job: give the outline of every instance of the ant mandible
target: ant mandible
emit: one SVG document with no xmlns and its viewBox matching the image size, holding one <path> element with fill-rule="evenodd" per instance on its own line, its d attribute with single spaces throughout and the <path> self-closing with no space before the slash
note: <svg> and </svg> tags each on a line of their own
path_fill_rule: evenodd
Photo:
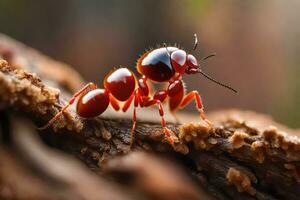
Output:
<svg viewBox="0 0 300 200">
<path fill-rule="evenodd" d="M 76 110 L 77 115 L 84 118 L 92 118 L 101 115 L 107 108 L 110 104 L 114 110 L 118 111 L 120 108 L 120 102 L 124 102 L 121 110 L 125 113 L 133 101 L 134 106 L 133 113 L 133 125 L 131 131 L 131 141 L 130 146 L 133 144 L 137 118 L 136 113 L 137 106 L 144 107 L 148 107 L 153 105 L 157 105 L 161 119 L 161 123 L 166 137 L 172 146 L 175 143 L 171 136 L 172 132 L 166 125 L 164 117 L 165 113 L 162 103 L 168 100 L 169 104 L 169 109 L 173 114 L 178 109 L 182 109 L 194 99 L 201 119 L 207 121 L 204 113 L 202 101 L 198 91 L 192 91 L 186 94 L 182 77 L 183 74 L 194 74 L 199 73 L 214 82 L 231 90 L 236 93 L 237 91 L 232 88 L 217 81 L 202 71 L 196 57 L 177 47 L 171 46 L 166 46 L 164 43 L 163 47 L 150 50 L 144 53 L 138 60 L 136 66 L 137 70 L 142 76 L 138 81 L 132 71 L 127 68 L 120 68 L 112 70 L 104 79 L 104 89 L 99 88 L 93 83 L 89 83 L 76 93 L 73 96 L 69 102 L 44 126 L 39 129 L 44 129 L 48 127 L 62 115 L 66 109 L 74 103 L 77 97 L 78 99 Z M 154 83 L 160 83 L 167 82 L 169 86 L 165 89 L 156 91 L 153 96 L 150 96 L 150 87 L 147 83 L 149 79 Z M 198 42 L 197 35 L 194 33 L 195 39 L 193 51 L 196 49 Z M 202 59 L 202 61 L 216 55 L 212 54 Z"/>
</svg>

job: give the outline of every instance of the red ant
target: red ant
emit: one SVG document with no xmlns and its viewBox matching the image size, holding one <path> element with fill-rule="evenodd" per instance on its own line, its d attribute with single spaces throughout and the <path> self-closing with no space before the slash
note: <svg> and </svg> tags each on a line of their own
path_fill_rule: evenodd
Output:
<svg viewBox="0 0 300 200">
<path fill-rule="evenodd" d="M 76 98 L 79 97 L 76 110 L 78 116 L 85 118 L 92 118 L 101 115 L 107 108 L 110 104 L 114 110 L 118 111 L 120 108 L 120 102 L 124 102 L 122 109 L 125 113 L 133 101 L 134 106 L 133 115 L 133 124 L 131 134 L 131 146 L 134 141 L 134 133 L 136 126 L 136 110 L 138 106 L 143 107 L 148 107 L 153 105 L 157 105 L 161 119 L 161 123 L 168 141 L 173 145 L 174 141 L 171 136 L 172 131 L 167 127 L 164 117 L 165 113 L 162 104 L 167 98 L 169 102 L 169 110 L 173 113 L 178 109 L 182 109 L 194 99 L 202 120 L 206 120 L 200 95 L 197 91 L 191 91 L 186 95 L 182 78 L 183 73 L 190 74 L 200 73 L 210 80 L 231 90 L 237 92 L 236 90 L 215 80 L 202 71 L 196 58 L 192 55 L 183 50 L 176 47 L 163 45 L 165 46 L 150 50 L 144 53 L 138 60 L 136 66 L 138 71 L 142 76 L 138 81 L 132 71 L 127 68 L 119 68 L 111 71 L 104 79 L 104 89 L 100 89 L 93 83 L 89 83 L 76 93 L 73 96 L 66 106 L 63 107 L 42 129 L 46 128 L 59 118 L 68 107 L 73 104 Z M 150 80 L 155 83 L 169 82 L 167 89 L 157 91 L 151 98 L 149 92 L 150 88 L 147 83 Z M 193 50 L 196 49 L 198 42 L 197 35 L 195 34 L 195 41 Z M 202 59 L 202 61 L 216 55 L 212 54 Z"/>
</svg>

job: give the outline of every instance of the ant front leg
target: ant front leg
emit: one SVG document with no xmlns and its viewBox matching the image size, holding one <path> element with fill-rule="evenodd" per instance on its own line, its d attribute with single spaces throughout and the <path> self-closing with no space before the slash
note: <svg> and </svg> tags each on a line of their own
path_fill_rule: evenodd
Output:
<svg viewBox="0 0 300 200">
<path fill-rule="evenodd" d="M 201 119 L 205 121 L 209 124 L 211 124 L 206 118 L 203 108 L 203 105 L 200 94 L 196 91 L 192 91 L 185 95 L 184 85 L 183 81 L 178 79 L 173 82 L 171 82 L 168 88 L 169 104 L 171 112 L 174 113 L 177 109 L 181 109 L 188 105 L 191 101 L 195 99 L 197 110 L 199 111 Z"/>
<path fill-rule="evenodd" d="M 37 129 L 42 130 L 43 130 L 47 128 L 63 114 L 67 109 L 70 106 L 75 102 L 76 98 L 80 96 L 85 93 L 86 93 L 90 90 L 94 90 L 98 88 L 97 87 L 94 83 L 88 83 L 88 84 L 84 86 L 84 87 L 74 94 L 67 104 L 67 105 L 64 106 L 53 118 L 49 120 L 47 124 Z"/>
<path fill-rule="evenodd" d="M 168 88 L 168 94 L 169 100 L 168 98 L 169 104 L 169 108 L 171 112 L 177 123 L 181 122 L 180 121 L 176 115 L 175 113 L 178 108 L 179 108 L 181 103 L 184 96 L 184 88 L 182 80 L 179 80 L 179 79 L 170 83 L 169 87 Z"/>
<path fill-rule="evenodd" d="M 197 108 L 200 114 L 201 119 L 206 121 L 208 122 L 205 115 L 203 107 L 203 105 L 200 94 L 199 95 L 198 91 L 192 91 L 188 93 L 183 99 L 180 105 L 180 107 L 181 109 L 188 105 L 193 99 L 195 99 L 196 105 Z"/>
</svg>

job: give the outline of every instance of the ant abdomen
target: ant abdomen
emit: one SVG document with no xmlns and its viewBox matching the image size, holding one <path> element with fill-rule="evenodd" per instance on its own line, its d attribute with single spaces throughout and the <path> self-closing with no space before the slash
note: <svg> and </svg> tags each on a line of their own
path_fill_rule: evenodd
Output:
<svg viewBox="0 0 300 200">
<path fill-rule="evenodd" d="M 107 108 L 110 104 L 115 110 L 119 110 L 119 105 L 117 101 L 126 101 L 133 93 L 135 89 L 136 84 L 136 80 L 134 75 L 129 69 L 125 68 L 120 68 L 115 70 L 108 74 L 104 80 L 104 89 L 95 89 L 81 95 L 77 104 L 77 114 L 82 117 L 86 118 L 90 118 L 95 117 L 102 114 Z"/>
<path fill-rule="evenodd" d="M 107 90 L 105 89 L 97 89 L 90 91 L 85 94 L 81 95 L 81 96 L 78 101 L 77 106 L 77 114 L 82 117 L 87 118 L 92 118 L 97 116 L 103 113 L 107 108 L 109 104 L 109 94 Z"/>
</svg>

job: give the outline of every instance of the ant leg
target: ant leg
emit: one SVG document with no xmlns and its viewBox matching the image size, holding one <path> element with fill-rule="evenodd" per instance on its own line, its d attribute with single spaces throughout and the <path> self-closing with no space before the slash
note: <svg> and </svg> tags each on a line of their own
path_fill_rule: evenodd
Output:
<svg viewBox="0 0 300 200">
<path fill-rule="evenodd" d="M 161 102 L 164 102 L 168 95 L 167 91 L 165 90 L 159 90 L 153 95 L 153 99 L 158 100 Z"/>
<path fill-rule="evenodd" d="M 111 93 L 109 96 L 109 100 L 111 105 L 115 111 L 119 111 L 120 107 L 119 103 L 115 97 L 114 96 L 113 97 Z"/>
<path fill-rule="evenodd" d="M 84 87 L 74 94 L 72 98 L 69 100 L 68 104 L 63 107 L 53 118 L 49 120 L 47 124 L 37 129 L 39 130 L 43 130 L 47 128 L 62 115 L 65 110 L 74 103 L 77 97 L 78 97 L 87 91 L 88 89 L 93 90 L 97 88 L 97 86 L 93 83 L 88 83 L 88 84 L 84 86 Z"/>
<path fill-rule="evenodd" d="M 154 95 L 153 94 L 153 88 L 154 88 L 152 83 L 146 80 L 148 79 L 144 76 L 143 77 L 139 79 L 138 84 L 138 88 L 140 95 L 139 94 L 140 98 L 140 106 L 143 107 L 143 103 L 148 102 L 150 100 L 150 96 Z"/>
<path fill-rule="evenodd" d="M 140 95 L 138 90 L 136 90 L 134 94 L 134 103 L 133 118 L 133 125 L 131 131 L 131 135 L 130 148 L 130 150 L 134 142 L 135 138 L 136 120 L 137 122 L 136 112 L 137 106 L 138 108 L 139 100 L 139 95 Z"/>
<path fill-rule="evenodd" d="M 191 91 L 193 92 L 189 92 L 183 99 L 180 105 L 180 108 L 185 108 L 183 107 L 187 106 L 194 98 L 196 103 L 197 108 L 200 113 L 200 115 L 201 119 L 207 121 L 206 118 L 203 108 L 203 106 L 200 94 L 199 95 L 198 91 Z"/>
<path fill-rule="evenodd" d="M 161 115 L 161 124 L 164 130 L 164 132 L 165 136 L 169 139 L 168 140 L 173 147 L 174 143 L 174 139 L 171 136 L 173 132 L 166 126 L 166 122 L 164 116 L 165 114 L 162 103 L 160 100 L 156 99 L 153 99 L 151 100 L 147 102 L 146 102 L 145 106 L 147 107 L 151 106 L 155 104 L 158 106 L 160 117 Z"/>
<path fill-rule="evenodd" d="M 180 123 L 180 121 L 176 115 L 175 113 L 178 108 L 179 108 L 182 101 L 185 93 L 184 84 L 182 80 L 176 80 L 170 84 L 168 88 L 168 94 L 169 98 L 168 100 L 169 104 L 169 108 L 174 118 L 177 123 Z"/>
<path fill-rule="evenodd" d="M 127 111 L 133 100 L 135 96 L 135 92 L 127 99 L 129 100 L 126 100 L 122 108 L 122 111 L 125 112 Z"/>
</svg>

